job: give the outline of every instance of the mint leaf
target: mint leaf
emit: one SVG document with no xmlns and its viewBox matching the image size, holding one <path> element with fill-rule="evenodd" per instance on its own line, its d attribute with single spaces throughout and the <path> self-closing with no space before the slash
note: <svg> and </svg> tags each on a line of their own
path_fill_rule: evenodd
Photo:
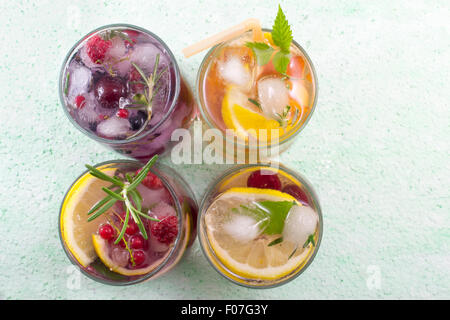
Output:
<svg viewBox="0 0 450 320">
<path fill-rule="evenodd" d="M 279 4 L 278 12 L 272 29 L 272 39 L 275 45 L 278 46 L 283 53 L 288 54 L 290 51 L 290 45 L 293 39 L 291 30 L 285 15 L 282 10 Z"/>
<path fill-rule="evenodd" d="M 237 211 L 236 207 L 232 209 L 232 213 L 243 214 L 249 216 L 257 220 L 260 227 L 263 231 L 263 233 L 270 235 L 277 234 L 281 234 L 283 230 L 285 220 L 289 211 L 294 204 L 293 202 L 289 201 L 261 201 L 259 202 L 254 202 L 255 206 L 250 207 L 243 205 L 239 207 L 245 210 Z"/>
<path fill-rule="evenodd" d="M 256 203 L 258 208 L 266 212 L 268 218 L 265 228 L 264 233 L 269 235 L 274 234 L 281 234 L 283 230 L 285 220 L 289 211 L 293 205 L 293 202 L 289 201 L 280 201 L 276 202 L 272 201 L 262 201 Z"/>
<path fill-rule="evenodd" d="M 252 50 L 256 58 L 258 65 L 262 66 L 268 63 L 274 51 L 275 50 L 268 45 L 264 43 L 260 42 L 248 42 L 244 45 Z"/>
<path fill-rule="evenodd" d="M 279 73 L 284 74 L 286 73 L 288 64 L 289 64 L 290 59 L 288 54 L 283 53 L 282 51 L 278 51 L 275 55 L 272 62 L 275 68 Z"/>
</svg>

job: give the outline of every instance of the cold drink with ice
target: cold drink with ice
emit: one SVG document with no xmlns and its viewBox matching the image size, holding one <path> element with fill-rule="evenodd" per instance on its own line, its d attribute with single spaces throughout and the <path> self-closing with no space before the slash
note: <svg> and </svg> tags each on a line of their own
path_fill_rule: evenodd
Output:
<svg viewBox="0 0 450 320">
<path fill-rule="evenodd" d="M 202 201 L 199 220 L 199 240 L 204 253 L 214 268 L 227 279 L 244 286 L 256 288 L 265 288 L 280 285 L 291 280 L 300 274 L 312 261 L 318 249 L 322 235 L 322 216 L 318 200 L 310 184 L 299 174 L 283 166 L 273 167 L 263 164 L 235 166 L 214 182 Z"/>
<path fill-rule="evenodd" d="M 255 39 L 255 32 L 249 31 L 231 40 L 218 44 L 206 54 L 198 73 L 197 88 L 200 110 L 203 118 L 211 127 L 220 129 L 228 140 L 243 149 L 279 147 L 280 151 L 285 150 L 294 137 L 302 130 L 311 116 L 317 100 L 317 80 L 313 66 L 307 54 L 299 44 L 292 40 L 291 30 L 285 31 L 282 37 L 276 21 L 273 30 L 264 29 L 260 39 Z M 280 9 L 276 20 L 280 21 L 284 15 Z"/>
<path fill-rule="evenodd" d="M 147 30 L 129 25 L 112 25 L 95 30 L 78 42 L 69 53 L 62 68 L 60 79 L 60 96 L 65 112 L 77 128 L 90 137 L 113 148 L 118 152 L 145 162 L 155 154 L 165 154 L 173 145 L 170 138 L 175 129 L 189 127 L 196 113 L 196 105 L 190 90 L 181 76 L 176 60 L 170 50 L 161 39 Z"/>
<path fill-rule="evenodd" d="M 102 162 L 81 175 L 68 190 L 61 207 L 59 228 L 62 245 L 69 258 L 84 274 L 93 279 L 107 284 L 118 285 L 128 285 L 157 277 L 165 273 L 175 266 L 195 240 L 198 207 L 192 191 L 185 181 L 172 169 L 161 164 L 156 164 L 148 172 L 144 172 L 143 180 L 134 188 L 128 188 L 143 170 L 142 163 L 132 160 Z M 116 194 L 113 198 L 111 192 Z M 108 194 L 105 188 L 110 190 Z"/>
</svg>

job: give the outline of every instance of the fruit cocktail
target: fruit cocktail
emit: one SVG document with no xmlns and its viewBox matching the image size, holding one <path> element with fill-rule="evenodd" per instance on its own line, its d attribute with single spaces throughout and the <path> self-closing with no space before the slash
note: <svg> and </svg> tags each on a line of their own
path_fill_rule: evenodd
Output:
<svg viewBox="0 0 450 320">
<path fill-rule="evenodd" d="M 170 141 L 171 133 L 178 128 L 188 128 L 196 115 L 196 105 L 190 90 L 181 76 L 177 63 L 172 53 L 163 41 L 154 34 L 140 27 L 119 24 L 106 26 L 93 31 L 75 44 L 66 57 L 60 75 L 60 99 L 66 113 L 73 124 L 84 133 L 95 140 L 108 146 L 123 154 L 145 162 L 153 155 L 166 153 L 175 144 Z"/>
<path fill-rule="evenodd" d="M 308 267 L 317 252 L 321 241 L 323 224 L 321 211 L 317 197 L 309 183 L 300 175 L 283 166 L 277 168 L 262 164 L 238 166 L 229 170 L 214 183 L 203 199 L 200 210 L 199 223 L 199 241 L 206 256 L 212 265 L 221 275 L 237 284 L 253 288 L 267 288 L 283 284 L 293 279 Z"/>
<path fill-rule="evenodd" d="M 60 214 L 60 235 L 63 247 L 71 261 L 85 274 L 91 278 L 106 284 L 121 285 L 133 284 L 162 275 L 175 266 L 195 239 L 198 208 L 192 191 L 183 179 L 172 169 L 159 163 L 151 168 L 153 158 L 144 168 L 141 163 L 133 160 L 120 160 L 101 163 L 94 167 L 88 166 L 89 170 L 81 175 L 68 190 L 62 204 Z"/>
<path fill-rule="evenodd" d="M 292 33 L 285 16 L 280 7 L 272 30 L 264 29 L 260 32 L 248 31 L 213 47 L 206 55 L 200 67 L 197 78 L 197 90 L 202 117 L 210 127 L 220 129 L 228 141 L 247 152 L 262 149 L 272 150 L 277 146 L 279 152 L 284 151 L 293 139 L 304 127 L 311 116 L 317 101 L 317 80 L 311 60 L 301 46 L 292 39 Z"/>
</svg>

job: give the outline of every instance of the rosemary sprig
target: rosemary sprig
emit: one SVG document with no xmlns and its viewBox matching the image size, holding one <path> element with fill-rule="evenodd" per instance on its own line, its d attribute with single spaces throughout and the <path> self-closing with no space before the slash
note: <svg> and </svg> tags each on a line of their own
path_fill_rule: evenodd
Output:
<svg viewBox="0 0 450 320">
<path fill-rule="evenodd" d="M 258 107 L 259 110 L 262 111 L 262 109 L 261 105 L 257 100 L 250 98 L 248 98 L 248 101 L 255 105 L 257 107 Z"/>
<path fill-rule="evenodd" d="M 160 89 L 160 85 L 159 81 L 164 73 L 167 72 L 168 68 L 167 66 L 160 72 L 158 74 L 158 70 L 160 58 L 160 54 L 157 53 L 153 70 L 148 77 L 145 73 L 136 63 L 132 62 L 133 67 L 134 67 L 141 77 L 143 81 L 137 81 L 135 82 L 144 85 L 144 93 L 137 93 L 132 97 L 133 102 L 129 104 L 124 106 L 124 108 L 129 109 L 146 110 L 147 114 L 147 118 L 145 122 L 140 129 L 135 133 L 128 138 L 133 137 L 141 133 L 146 127 L 152 116 L 152 112 L 153 102 L 154 97 Z"/>
<path fill-rule="evenodd" d="M 283 241 L 283 237 L 280 237 L 272 241 L 268 244 L 268 246 L 272 246 L 280 243 Z"/>
<path fill-rule="evenodd" d="M 287 124 L 287 119 L 289 112 L 291 108 L 291 106 L 287 105 L 285 108 L 285 109 L 282 114 L 278 113 L 276 113 L 277 117 L 276 119 L 281 127 L 285 127 Z"/>
<path fill-rule="evenodd" d="M 117 244 L 124 238 L 124 235 L 129 223 L 130 217 L 134 220 L 145 239 L 149 239 L 141 217 L 149 220 L 160 221 L 142 212 L 142 197 L 136 188 L 143 180 L 147 175 L 158 156 L 154 155 L 135 177 L 127 173 L 123 181 L 117 176 L 110 177 L 99 170 L 89 165 L 86 165 L 91 175 L 105 181 L 111 182 L 113 185 L 107 188 L 103 186 L 102 190 L 106 193 L 106 197 L 98 202 L 89 210 L 88 215 L 90 215 L 87 221 L 92 221 L 106 212 L 118 201 L 122 202 L 126 211 L 125 218 L 123 221 L 123 225 L 114 243 Z"/>
<path fill-rule="evenodd" d="M 136 41 L 132 39 L 125 33 L 119 30 L 106 30 L 101 36 L 102 39 L 107 41 L 112 39 L 117 36 L 121 38 L 125 41 L 127 41 L 131 44 L 137 43 L 136 42 Z"/>
<path fill-rule="evenodd" d="M 70 76 L 70 72 L 67 72 L 65 84 L 64 89 L 64 93 L 66 97 L 68 94 L 68 89 Z"/>
</svg>

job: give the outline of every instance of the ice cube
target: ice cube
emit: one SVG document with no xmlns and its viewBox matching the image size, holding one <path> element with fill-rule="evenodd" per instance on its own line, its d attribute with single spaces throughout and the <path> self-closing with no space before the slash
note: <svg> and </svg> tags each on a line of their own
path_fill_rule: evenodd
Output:
<svg viewBox="0 0 450 320">
<path fill-rule="evenodd" d="M 257 85 L 258 93 L 258 98 L 262 109 L 264 113 L 268 116 L 272 117 L 278 114 L 282 114 L 286 110 L 286 106 L 289 105 L 289 93 L 285 83 L 282 79 L 278 78 L 264 78 L 258 81 Z"/>
<path fill-rule="evenodd" d="M 129 132 L 130 128 L 131 130 L 129 121 L 126 119 L 113 116 L 99 123 L 97 127 L 97 133 L 101 136 L 108 138 L 117 138 L 125 136 Z"/>
<path fill-rule="evenodd" d="M 113 69 L 119 76 L 124 77 L 130 72 L 132 67 L 131 63 L 129 59 L 126 59 L 116 63 L 113 65 Z"/>
<path fill-rule="evenodd" d="M 118 75 L 124 77 L 131 71 L 131 66 L 130 57 L 126 55 L 128 55 L 127 49 L 123 40 L 119 37 L 116 37 L 111 40 L 112 45 L 110 49 L 106 52 L 106 62 L 112 66 L 113 71 L 117 72 Z"/>
<path fill-rule="evenodd" d="M 289 241 L 297 245 L 302 246 L 308 239 L 309 235 L 314 234 L 317 226 L 318 220 L 318 215 L 311 207 L 307 206 L 300 206 L 296 205 L 291 208 L 285 221 L 283 232 L 283 237 L 284 241 Z"/>
<path fill-rule="evenodd" d="M 76 96 L 86 93 L 88 90 L 92 80 L 92 74 L 90 70 L 84 66 L 76 62 L 72 62 L 70 65 L 68 70 L 69 74 L 69 79 L 68 96 L 70 100 L 74 100 Z"/>
<path fill-rule="evenodd" d="M 176 212 L 174 208 L 166 203 L 165 202 L 161 202 L 152 209 L 151 208 L 151 212 L 156 218 L 161 219 L 164 217 L 172 216 L 176 216 Z"/>
<path fill-rule="evenodd" d="M 231 220 L 226 222 L 223 226 L 224 231 L 228 234 L 233 238 L 241 242 L 248 242 L 253 240 L 261 234 L 261 230 L 257 222 L 253 217 L 237 214 L 232 216 Z"/>
<path fill-rule="evenodd" d="M 145 44 L 136 45 L 133 51 L 130 56 L 130 61 L 134 63 L 149 75 L 153 70 L 156 59 L 158 53 L 160 57 L 158 65 L 158 70 L 168 65 L 168 60 L 167 56 L 162 53 L 161 50 L 154 45 L 150 43 L 143 43 Z"/>
<path fill-rule="evenodd" d="M 149 241 L 149 246 L 153 252 L 164 252 L 168 250 L 170 246 L 157 240 L 155 236 L 151 235 L 150 234 Z"/>
<path fill-rule="evenodd" d="M 226 81 L 230 83 L 235 84 L 241 87 L 248 87 L 250 83 L 251 77 L 250 73 L 245 67 L 239 57 L 233 56 L 227 60 L 219 63 L 219 72 L 222 78 Z"/>
<path fill-rule="evenodd" d="M 115 264 L 116 264 L 121 267 L 124 267 L 128 265 L 129 258 L 129 254 L 127 250 L 117 247 L 112 248 L 111 257 Z"/>
<path fill-rule="evenodd" d="M 116 36 L 111 41 L 111 46 L 106 53 L 106 58 L 109 60 L 114 60 L 116 61 L 121 59 L 125 56 L 127 49 L 125 46 L 124 42 L 120 37 Z"/>
<path fill-rule="evenodd" d="M 142 204 L 142 206 L 147 208 L 155 206 L 155 204 L 158 204 L 162 202 L 169 203 L 170 203 L 171 198 L 169 192 L 164 188 L 154 189 L 150 189 L 141 184 L 137 188 L 143 199 Z"/>
<path fill-rule="evenodd" d="M 91 94 L 85 94 L 85 102 L 83 107 L 78 111 L 78 115 L 82 121 L 84 121 L 88 123 L 92 123 L 96 121 L 98 119 L 98 115 L 96 111 L 96 108 L 97 102 L 95 98 L 93 93 L 89 93 Z"/>
</svg>

